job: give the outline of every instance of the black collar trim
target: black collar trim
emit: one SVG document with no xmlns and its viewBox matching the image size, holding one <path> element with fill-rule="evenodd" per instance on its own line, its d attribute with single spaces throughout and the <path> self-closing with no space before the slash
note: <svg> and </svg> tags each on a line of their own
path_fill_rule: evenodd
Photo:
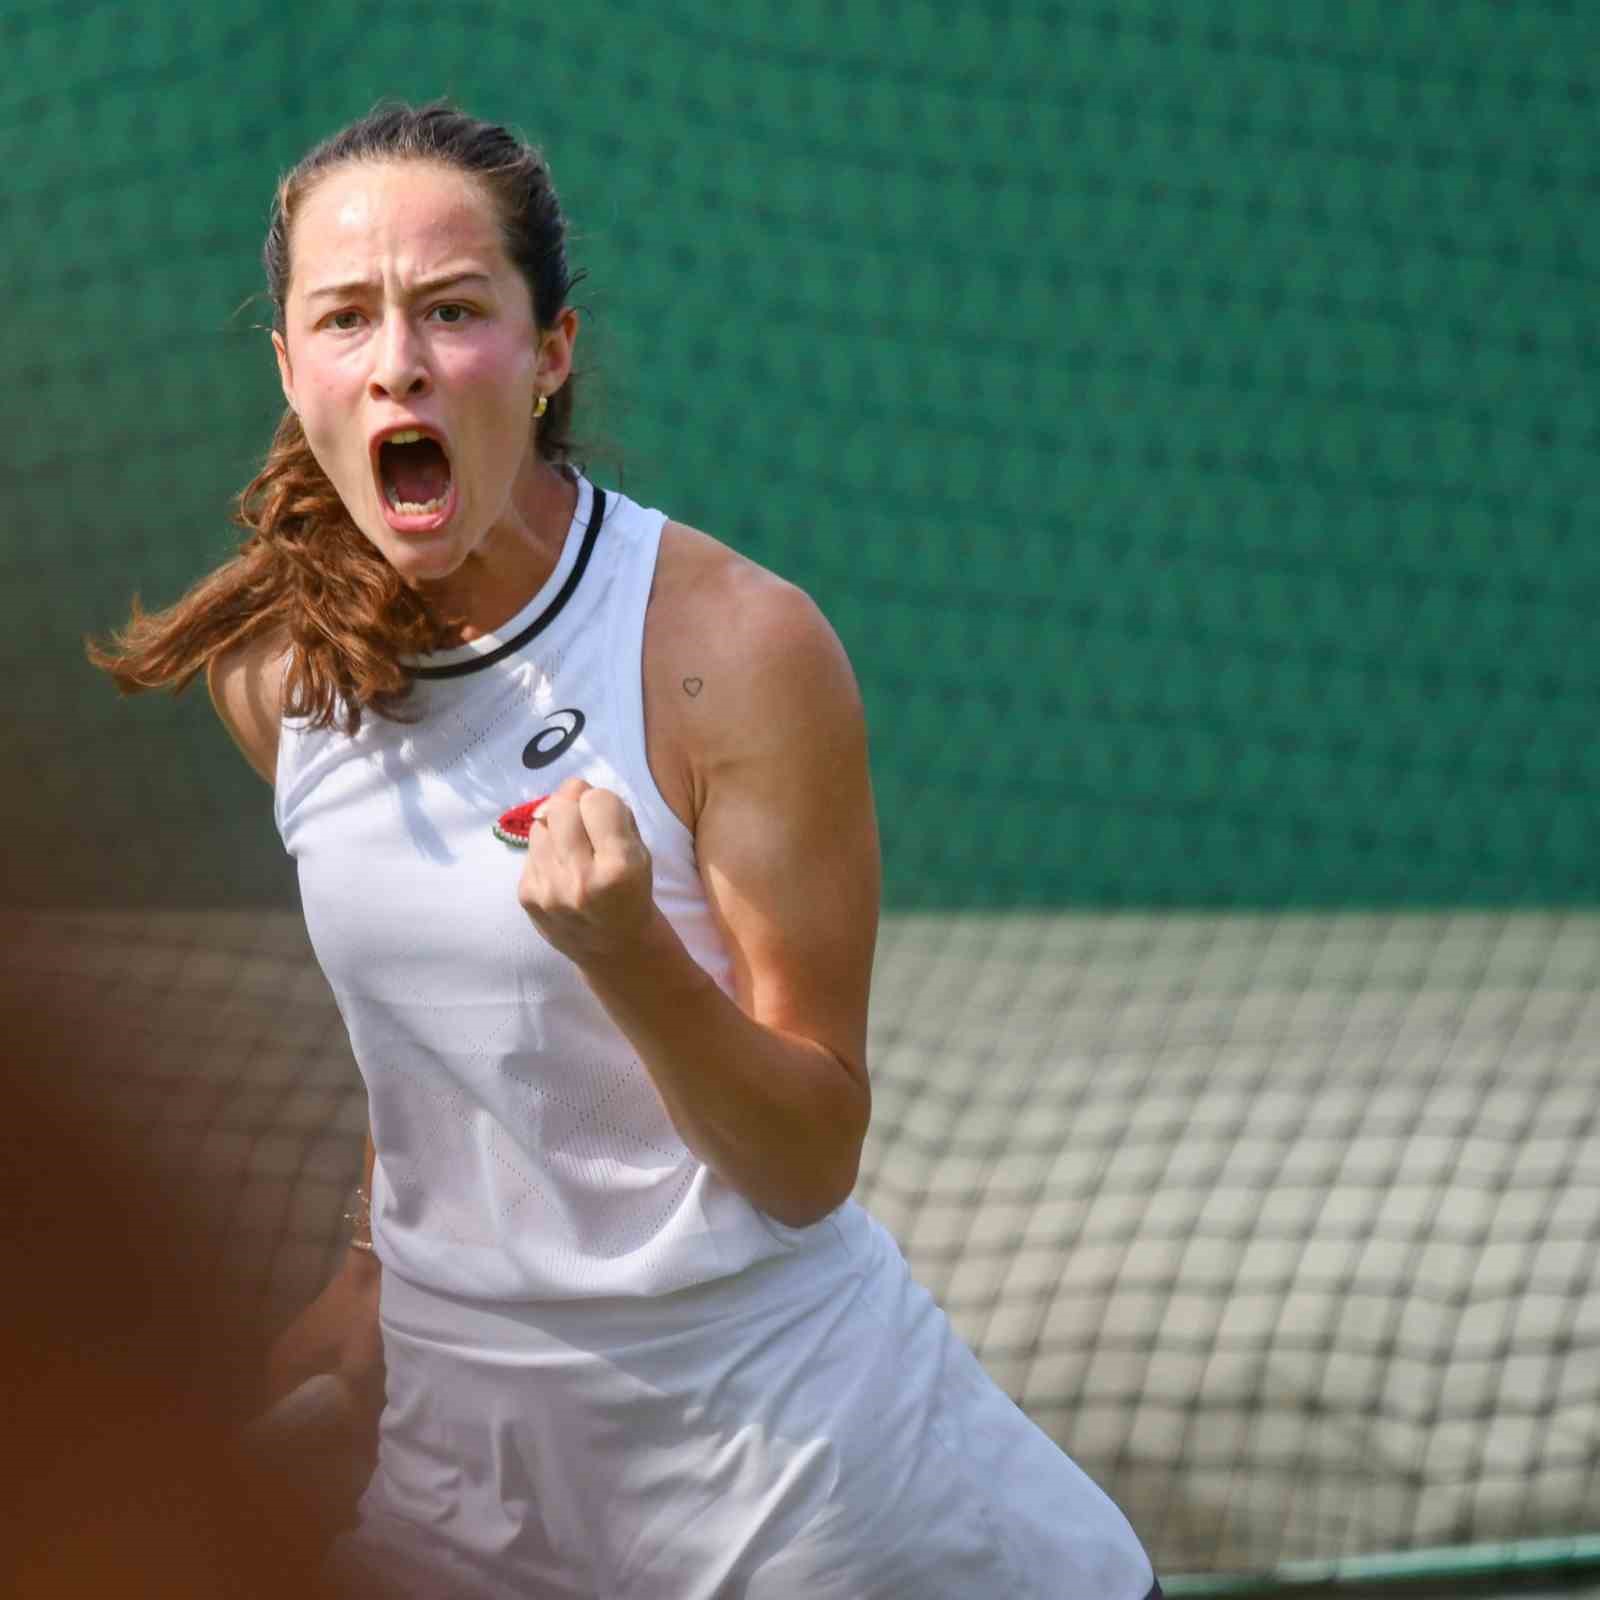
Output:
<svg viewBox="0 0 1600 1600">
<path fill-rule="evenodd" d="M 606 495 L 597 484 L 594 488 L 591 515 L 576 559 L 566 579 L 547 607 L 521 631 L 492 650 L 457 663 L 433 667 L 413 667 L 409 670 L 414 678 L 434 681 L 459 677 L 483 670 L 518 652 L 550 626 L 573 596 L 584 574 L 600 531 L 606 508 Z"/>
</svg>

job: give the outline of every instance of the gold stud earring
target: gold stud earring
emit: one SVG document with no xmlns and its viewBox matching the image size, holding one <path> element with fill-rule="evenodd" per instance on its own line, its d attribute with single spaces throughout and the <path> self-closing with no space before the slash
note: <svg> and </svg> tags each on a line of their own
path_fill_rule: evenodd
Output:
<svg viewBox="0 0 1600 1600">
<path fill-rule="evenodd" d="M 545 394 L 540 393 L 537 398 L 537 402 L 533 411 L 533 417 L 536 419 L 542 418 L 546 411 L 548 406 L 548 398 Z"/>
</svg>

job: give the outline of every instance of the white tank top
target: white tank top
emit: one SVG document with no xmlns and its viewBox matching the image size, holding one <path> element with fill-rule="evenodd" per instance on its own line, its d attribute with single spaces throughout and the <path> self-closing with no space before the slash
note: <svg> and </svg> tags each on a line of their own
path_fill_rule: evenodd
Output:
<svg viewBox="0 0 1600 1600">
<path fill-rule="evenodd" d="M 277 826 L 297 866 L 308 933 L 341 1011 L 366 1086 L 377 1161 L 373 1187 L 373 1238 L 386 1268 L 438 1292 L 499 1301 L 660 1294 L 721 1278 L 762 1259 L 802 1248 L 809 1232 L 773 1222 L 706 1168 L 682 1143 L 639 1059 L 568 960 L 544 942 L 515 897 L 523 856 L 493 834 L 499 814 L 577 774 L 628 803 L 653 858 L 655 899 L 695 959 L 728 991 L 731 965 L 703 893 L 691 835 L 660 796 L 646 762 L 641 663 L 645 613 L 664 517 L 580 480 L 576 512 L 555 571 L 527 606 L 495 633 L 420 660 L 407 723 L 366 715 L 356 736 L 284 722 L 276 781 Z"/>
</svg>

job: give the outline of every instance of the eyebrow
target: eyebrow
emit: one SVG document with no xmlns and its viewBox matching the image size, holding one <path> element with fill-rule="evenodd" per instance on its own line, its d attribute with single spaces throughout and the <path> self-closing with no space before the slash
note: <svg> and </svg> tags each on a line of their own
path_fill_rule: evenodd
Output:
<svg viewBox="0 0 1600 1600">
<path fill-rule="evenodd" d="M 408 293 L 414 296 L 422 296 L 467 283 L 489 284 L 493 281 L 487 273 L 476 271 L 464 271 L 445 274 L 421 280 L 409 287 Z M 306 299 L 343 298 L 355 294 L 370 292 L 378 286 L 373 280 L 349 280 L 317 286 L 307 291 Z"/>
</svg>

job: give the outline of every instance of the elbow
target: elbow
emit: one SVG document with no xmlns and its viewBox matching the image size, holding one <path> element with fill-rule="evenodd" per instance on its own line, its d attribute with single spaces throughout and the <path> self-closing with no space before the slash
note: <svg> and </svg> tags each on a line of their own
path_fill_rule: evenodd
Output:
<svg viewBox="0 0 1600 1600">
<path fill-rule="evenodd" d="M 766 1207 L 766 1214 L 775 1221 L 789 1228 L 804 1229 L 823 1221 L 846 1202 L 855 1187 L 853 1182 L 846 1186 L 817 1191 L 803 1198 L 786 1199 Z"/>
<path fill-rule="evenodd" d="M 784 1194 L 769 1196 L 769 1203 L 762 1208 L 776 1221 L 788 1227 L 805 1228 L 823 1220 L 851 1198 L 858 1181 L 867 1123 L 868 1100 L 863 1096 L 858 1120 L 831 1150 L 814 1158 Z"/>
<path fill-rule="evenodd" d="M 815 1175 L 805 1192 L 779 1198 L 766 1208 L 767 1214 L 782 1225 L 793 1228 L 805 1228 L 822 1221 L 846 1202 L 854 1191 L 858 1175 L 859 1159 L 848 1164 L 848 1169 L 825 1175 Z"/>
</svg>

